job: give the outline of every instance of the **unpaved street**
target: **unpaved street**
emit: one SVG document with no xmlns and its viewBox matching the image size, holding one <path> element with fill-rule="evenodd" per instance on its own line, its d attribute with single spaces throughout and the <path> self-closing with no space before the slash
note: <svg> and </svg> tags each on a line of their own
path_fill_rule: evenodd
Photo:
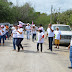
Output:
<svg viewBox="0 0 72 72">
<path fill-rule="evenodd" d="M 43 53 L 37 53 L 36 50 L 36 40 L 33 44 L 32 40 L 27 40 L 25 35 L 25 38 L 22 43 L 24 48 L 24 51 L 21 50 L 19 53 L 15 51 L 11 51 L 13 50 L 12 41 L 13 40 L 6 41 L 5 46 L 1 46 L 0 49 L 0 72 L 72 72 L 72 71 L 68 69 L 68 66 L 70 66 L 69 57 L 69 52 L 67 48 L 62 46 L 61 45 L 59 51 L 58 49 L 54 49 L 54 45 L 53 48 L 53 52 L 47 50 L 48 48 L 48 43 L 46 39 L 45 42 L 43 45 Z"/>
</svg>

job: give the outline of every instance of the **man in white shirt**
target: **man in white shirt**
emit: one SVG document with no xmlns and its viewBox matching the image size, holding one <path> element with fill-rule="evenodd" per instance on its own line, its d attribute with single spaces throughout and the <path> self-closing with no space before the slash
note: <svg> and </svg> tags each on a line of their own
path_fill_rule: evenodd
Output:
<svg viewBox="0 0 72 72">
<path fill-rule="evenodd" d="M 61 30 L 60 32 L 59 27 L 56 27 L 56 31 L 54 32 L 55 36 L 55 43 L 56 47 L 55 47 L 56 49 L 58 44 L 58 48 L 59 50 L 59 46 L 61 37 Z"/>
<path fill-rule="evenodd" d="M 29 24 L 30 23 L 28 23 L 25 29 L 26 29 L 27 33 L 27 39 L 30 39 L 30 32 L 31 28 Z"/>
<path fill-rule="evenodd" d="M 52 43 L 54 35 L 54 30 L 51 25 L 50 23 L 48 26 L 47 33 L 48 31 L 47 35 L 49 40 L 49 48 L 52 52 Z"/>
<path fill-rule="evenodd" d="M 4 26 L 5 25 L 1 25 L 1 38 L 4 38 L 3 39 L 3 46 L 5 42 L 4 39 L 5 41 L 5 36 L 6 32 Z M 1 44 L 1 39 L 0 40 L 0 46 Z"/>
</svg>

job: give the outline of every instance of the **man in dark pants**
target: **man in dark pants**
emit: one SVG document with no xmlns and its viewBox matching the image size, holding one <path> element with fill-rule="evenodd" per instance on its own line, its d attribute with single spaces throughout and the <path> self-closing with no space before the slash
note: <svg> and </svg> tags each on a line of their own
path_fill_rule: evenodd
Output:
<svg viewBox="0 0 72 72">
<path fill-rule="evenodd" d="M 52 43 L 54 35 L 54 31 L 52 27 L 51 28 L 51 24 L 49 24 L 48 27 L 47 31 L 48 33 L 47 34 L 49 42 L 49 48 L 52 52 Z"/>
</svg>

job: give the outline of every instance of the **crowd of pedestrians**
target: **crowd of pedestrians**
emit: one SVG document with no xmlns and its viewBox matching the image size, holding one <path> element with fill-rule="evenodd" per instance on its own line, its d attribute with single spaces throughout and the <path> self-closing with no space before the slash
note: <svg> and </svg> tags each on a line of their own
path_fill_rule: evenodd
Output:
<svg viewBox="0 0 72 72">
<path fill-rule="evenodd" d="M 21 43 L 22 43 L 22 42 L 24 38 L 24 31 L 26 31 L 27 36 L 27 40 L 30 40 L 30 33 L 32 36 L 32 41 L 33 43 L 36 39 L 37 43 L 37 52 L 41 51 L 42 53 L 43 49 L 43 45 L 45 36 L 45 33 L 43 32 L 45 32 L 43 27 L 41 23 L 39 27 L 37 27 L 37 26 L 33 24 L 34 25 L 30 25 L 29 22 L 25 28 L 24 30 L 23 25 L 22 23 L 19 23 L 19 25 L 15 25 L 11 28 L 12 32 L 11 36 L 13 37 L 13 51 L 15 51 L 16 49 L 16 45 L 17 47 L 17 51 L 19 52 L 20 51 L 20 47 L 23 51 L 24 49 Z M 61 30 L 60 32 L 59 27 L 54 28 L 56 29 L 55 33 L 54 30 L 51 25 L 52 24 L 49 24 L 47 29 L 47 33 L 46 37 L 48 37 L 49 44 L 49 48 L 48 51 L 49 49 L 52 53 L 53 49 L 52 48 L 53 43 L 52 45 L 53 40 L 55 40 L 55 43 L 56 47 L 55 48 L 59 49 L 59 47 L 61 36 Z M 3 41 L 3 47 L 6 39 L 7 37 L 9 41 L 9 27 L 7 25 L 3 26 L 5 25 L 1 25 L 0 28 L 0 46 L 1 44 L 1 38 Z M 68 68 L 72 69 L 72 39 L 71 42 L 69 46 L 68 45 L 68 49 L 70 49 L 70 55 L 71 67 Z M 40 49 L 39 47 L 40 44 Z"/>
<path fill-rule="evenodd" d="M 0 47 L 2 42 L 1 39 L 3 40 L 3 47 L 5 42 L 5 41 L 8 36 L 8 40 L 9 38 L 9 33 L 8 35 L 9 29 L 9 27 L 7 25 L 3 26 L 5 25 L 0 25 Z"/>
</svg>

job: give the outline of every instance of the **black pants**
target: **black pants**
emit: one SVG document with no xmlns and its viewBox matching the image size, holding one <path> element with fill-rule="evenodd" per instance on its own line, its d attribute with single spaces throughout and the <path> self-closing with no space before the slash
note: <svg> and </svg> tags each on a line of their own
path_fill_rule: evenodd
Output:
<svg viewBox="0 0 72 72">
<path fill-rule="evenodd" d="M 41 53 L 42 51 L 42 45 L 43 43 L 37 43 L 37 51 L 39 51 L 39 44 L 41 45 Z"/>
<path fill-rule="evenodd" d="M 36 34 L 33 34 L 32 36 L 32 40 L 33 42 L 35 38 L 36 41 Z"/>
<path fill-rule="evenodd" d="M 18 53 L 20 50 L 20 46 L 23 50 L 23 47 L 21 43 L 23 39 L 24 38 L 17 38 L 16 44 L 18 48 Z"/>
<path fill-rule="evenodd" d="M 48 37 L 49 41 L 49 48 L 52 52 L 52 47 L 53 37 Z"/>
</svg>

